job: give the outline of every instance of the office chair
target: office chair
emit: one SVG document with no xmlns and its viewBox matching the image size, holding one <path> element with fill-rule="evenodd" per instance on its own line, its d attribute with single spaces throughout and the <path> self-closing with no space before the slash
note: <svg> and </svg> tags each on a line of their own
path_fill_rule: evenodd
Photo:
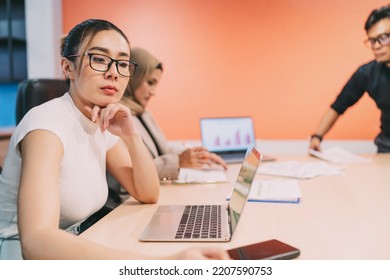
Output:
<svg viewBox="0 0 390 280">
<path fill-rule="evenodd" d="M 17 92 L 16 107 L 16 125 L 20 122 L 26 113 L 32 108 L 50 100 L 61 96 L 70 89 L 67 81 L 60 79 L 27 79 L 19 83 Z M 89 217 L 80 227 L 81 233 L 107 214 L 122 202 L 118 194 L 109 187 L 109 196 L 105 206 L 97 212 Z"/>
<path fill-rule="evenodd" d="M 31 108 L 50 100 L 61 96 L 68 91 L 69 87 L 66 81 L 61 79 L 27 79 L 18 84 L 16 107 L 16 125 L 20 122 L 23 117 Z"/>
</svg>

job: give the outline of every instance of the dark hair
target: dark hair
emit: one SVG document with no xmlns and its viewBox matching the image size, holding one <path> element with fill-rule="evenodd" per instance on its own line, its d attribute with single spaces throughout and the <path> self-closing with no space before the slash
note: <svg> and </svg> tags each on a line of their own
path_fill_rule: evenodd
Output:
<svg viewBox="0 0 390 280">
<path fill-rule="evenodd" d="M 63 57 L 69 58 L 69 56 L 80 53 L 79 46 L 83 43 L 84 39 L 89 37 L 90 42 L 98 32 L 105 30 L 115 30 L 125 38 L 128 43 L 130 43 L 126 35 L 116 26 L 110 22 L 105 20 L 97 19 L 89 19 L 84 21 L 72 28 L 68 34 L 61 39 L 61 43 L 60 52 Z"/>
<path fill-rule="evenodd" d="M 370 28 L 381 20 L 386 18 L 390 18 L 390 4 L 379 8 L 372 11 L 367 20 L 364 28 L 367 33 Z"/>
</svg>

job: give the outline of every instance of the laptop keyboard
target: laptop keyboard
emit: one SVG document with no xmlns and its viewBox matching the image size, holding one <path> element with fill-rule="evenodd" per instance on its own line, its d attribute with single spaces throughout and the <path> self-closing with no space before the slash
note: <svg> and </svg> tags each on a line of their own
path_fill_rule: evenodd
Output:
<svg viewBox="0 0 390 280">
<path fill-rule="evenodd" d="M 176 234 L 175 239 L 196 239 L 221 238 L 221 205 L 187 205 L 184 210 L 178 229 Z"/>
<path fill-rule="evenodd" d="M 245 157 L 245 153 L 243 154 L 237 154 L 231 153 L 233 154 L 220 154 L 220 155 L 225 162 L 230 163 L 242 162 Z"/>
</svg>

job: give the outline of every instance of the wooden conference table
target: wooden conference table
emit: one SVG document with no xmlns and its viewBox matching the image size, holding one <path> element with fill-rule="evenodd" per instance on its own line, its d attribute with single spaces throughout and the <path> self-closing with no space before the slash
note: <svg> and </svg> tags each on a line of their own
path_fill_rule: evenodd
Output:
<svg viewBox="0 0 390 280">
<path fill-rule="evenodd" d="M 355 163 L 347 165 L 343 175 L 335 176 L 322 176 L 306 180 L 298 180 L 303 195 L 300 204 L 249 202 L 245 208 L 240 221 L 231 241 L 226 243 L 158 242 L 139 242 L 139 237 L 159 204 L 185 204 L 226 203 L 226 198 L 232 187 L 232 183 L 175 185 L 162 183 L 160 201 L 155 205 L 143 205 L 130 198 L 85 232 L 80 237 L 114 248 L 125 249 L 153 256 L 167 255 L 192 246 L 213 246 L 227 249 L 275 238 L 301 249 L 300 259 L 334 260 L 345 259 L 390 259 L 390 153 L 382 155 L 367 155 L 373 160 L 368 163 Z M 277 158 L 280 162 L 285 160 L 316 161 L 319 160 L 308 156 L 288 156 Z M 230 182 L 234 182 L 239 170 L 240 165 L 230 165 L 227 175 Z M 278 178 L 256 174 L 257 178 Z"/>
</svg>

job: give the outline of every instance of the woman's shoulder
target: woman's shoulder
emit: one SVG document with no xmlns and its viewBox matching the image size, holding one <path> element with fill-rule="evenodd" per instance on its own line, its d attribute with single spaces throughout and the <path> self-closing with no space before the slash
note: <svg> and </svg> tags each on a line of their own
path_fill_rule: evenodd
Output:
<svg viewBox="0 0 390 280">
<path fill-rule="evenodd" d="M 66 95 L 58 98 L 53 99 L 42 104 L 34 107 L 27 112 L 18 125 L 15 130 L 20 132 L 22 134 L 28 133 L 30 131 L 37 129 L 43 129 L 51 131 L 55 131 L 59 130 L 59 128 L 63 129 L 69 121 L 71 112 L 71 108 Z"/>
<path fill-rule="evenodd" d="M 70 97 L 67 93 L 62 96 L 48 101 L 40 105 L 34 107 L 29 110 L 24 117 L 21 122 L 25 121 L 30 122 L 39 122 L 41 121 L 46 122 L 59 121 L 66 120 L 72 109 L 70 101 Z"/>
<path fill-rule="evenodd" d="M 156 121 L 151 111 L 147 110 L 145 110 L 142 115 L 143 120 L 144 119 L 147 119 L 152 121 L 156 123 Z"/>
</svg>

